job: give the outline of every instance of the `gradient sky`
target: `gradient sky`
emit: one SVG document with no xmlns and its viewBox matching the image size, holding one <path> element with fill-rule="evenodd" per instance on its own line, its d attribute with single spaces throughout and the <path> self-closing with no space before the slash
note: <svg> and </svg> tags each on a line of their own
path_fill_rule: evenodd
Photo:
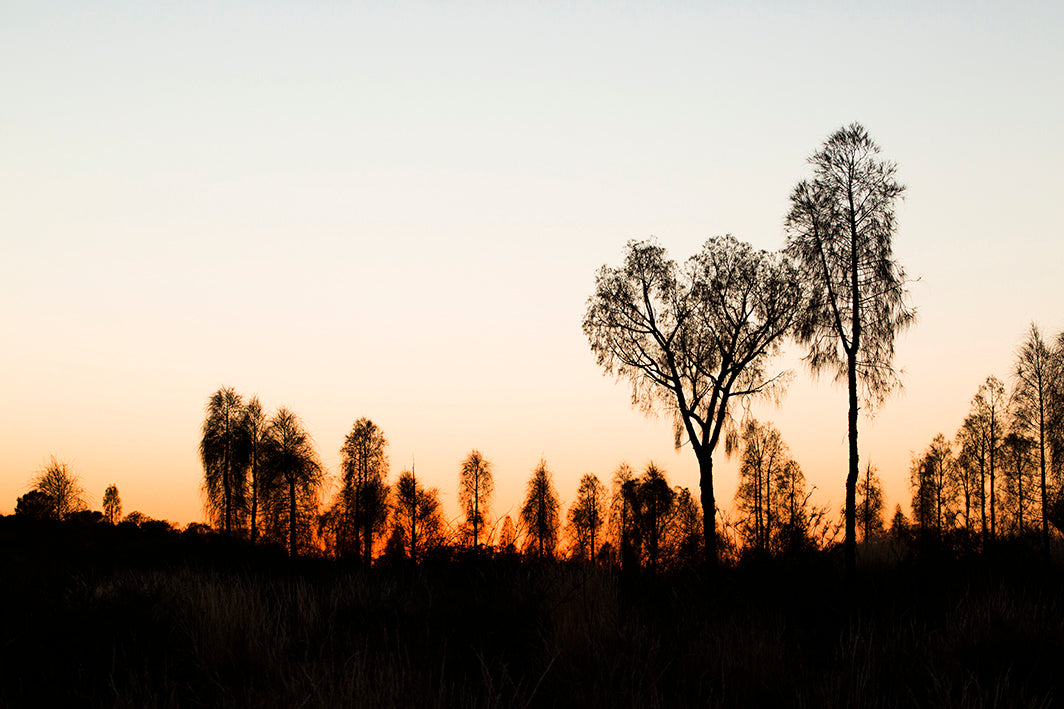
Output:
<svg viewBox="0 0 1064 709">
<path fill-rule="evenodd" d="M 7 0 L 0 8 L 0 509 L 7 514 L 51 454 L 72 464 L 98 509 L 105 485 L 117 483 L 125 508 L 181 523 L 202 519 L 198 441 L 206 398 L 223 385 L 300 413 L 333 475 L 343 437 L 361 415 L 377 421 L 391 442 L 392 478 L 415 458 L 418 476 L 439 489 L 453 516 L 458 462 L 474 446 L 496 464 L 496 514 L 518 507 L 530 470 L 544 457 L 567 504 L 585 471 L 607 478 L 623 459 L 640 469 L 653 458 L 675 483 L 697 488 L 697 467 L 691 450 L 674 451 L 669 418 L 647 419 L 629 406 L 629 389 L 598 371 L 579 326 L 598 266 L 620 263 L 626 241 L 654 236 L 680 261 L 711 235 L 730 233 L 765 250 L 781 248 L 790 189 L 808 173 L 806 159 L 835 128 L 862 121 L 908 187 L 894 250 L 910 275 L 920 323 L 899 341 L 896 365 L 904 369 L 906 390 L 861 424 L 861 455 L 879 466 L 890 505 L 908 506 L 908 458 L 940 431 L 952 437 L 986 375 L 1009 378 L 1015 350 L 1032 319 L 1053 335 L 1064 326 L 1062 266 L 1064 7 L 1059 3 L 713 3 L 387 3 L 48 3 Z M 758 405 L 753 413 L 775 422 L 824 503 L 841 507 L 846 463 L 846 396 L 828 379 L 813 382 L 794 350 L 778 364 L 796 372 L 783 406 Z M 721 505 L 731 506 L 736 470 L 719 451 L 716 491 Z"/>
</svg>

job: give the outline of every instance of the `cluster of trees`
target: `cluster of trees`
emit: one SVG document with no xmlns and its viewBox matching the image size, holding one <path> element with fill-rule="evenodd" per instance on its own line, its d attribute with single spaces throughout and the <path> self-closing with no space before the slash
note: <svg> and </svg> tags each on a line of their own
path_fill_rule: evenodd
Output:
<svg viewBox="0 0 1064 709">
<path fill-rule="evenodd" d="M 1059 520 L 1064 504 L 1064 331 L 1048 344 L 1036 324 L 1032 324 L 1017 354 L 1009 387 L 995 376 L 988 376 L 971 400 L 970 409 L 952 440 L 939 432 L 922 453 L 913 456 L 910 474 L 914 522 L 921 531 L 939 536 L 957 530 L 986 542 L 1002 536 L 1022 536 L 1034 531 L 1040 534 L 1045 555 L 1049 550 L 1049 524 Z"/>
<path fill-rule="evenodd" d="M 676 447 L 687 441 L 699 462 L 706 562 L 716 563 L 719 551 L 713 478 L 713 454 L 721 439 L 733 438 L 741 424 L 732 414 L 736 404 L 752 397 L 780 394 L 783 377 L 768 368 L 788 335 L 807 347 L 807 360 L 814 372 L 829 371 L 848 384 L 849 469 L 846 476 L 845 555 L 849 575 L 855 570 L 859 402 L 875 408 L 898 383 L 892 364 L 895 335 L 914 321 L 914 311 L 907 303 L 906 274 L 893 258 L 894 204 L 905 190 L 896 180 L 894 163 L 878 159 L 879 148 L 860 124 L 853 124 L 836 131 L 810 159 L 814 176 L 794 187 L 786 220 L 787 241 L 781 253 L 762 252 L 729 236 L 710 239 L 682 268 L 666 256 L 664 249 L 652 241 L 629 242 L 623 266 L 600 268 L 582 327 L 601 367 L 632 383 L 633 403 L 648 411 L 661 406 L 674 415 Z"/>
<path fill-rule="evenodd" d="M 78 475 L 74 473 L 69 463 L 52 457 L 31 479 L 28 492 L 16 499 L 15 514 L 41 519 L 62 520 L 89 513 L 89 499 Z M 117 486 L 111 483 L 105 490 L 102 500 L 103 511 L 100 517 L 112 525 L 122 521 L 122 505 Z"/>
<path fill-rule="evenodd" d="M 204 473 L 205 508 L 215 529 L 220 533 L 284 545 L 291 554 L 319 554 L 371 563 L 379 556 L 417 560 L 438 547 L 491 548 L 542 558 L 569 557 L 657 570 L 699 560 L 703 552 L 702 513 L 689 489 L 670 486 L 663 470 L 652 462 L 640 476 L 624 463 L 615 473 L 609 492 L 595 474 L 584 474 L 565 518 L 550 468 L 543 459 L 532 471 L 518 516 L 493 520 L 494 466 L 479 450 L 474 449 L 458 464 L 458 496 L 462 516 L 454 523 L 444 518 L 438 490 L 420 483 L 413 467 L 403 470 L 393 484 L 389 479 L 388 441 L 382 430 L 368 418 L 357 419 L 342 444 L 336 493 L 326 502 L 322 498 L 326 476 L 310 438 L 298 418 L 285 408 L 266 418 L 256 396 L 247 400 L 231 388 L 221 388 L 208 399 L 200 447 Z"/>
</svg>

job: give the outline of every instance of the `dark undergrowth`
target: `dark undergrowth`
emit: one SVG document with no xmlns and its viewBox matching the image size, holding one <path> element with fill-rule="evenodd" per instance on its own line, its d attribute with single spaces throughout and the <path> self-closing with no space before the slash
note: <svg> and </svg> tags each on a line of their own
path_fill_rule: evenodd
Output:
<svg viewBox="0 0 1064 709">
<path fill-rule="evenodd" d="M 287 561 L 279 552 L 211 538 L 40 522 L 9 517 L 0 519 L 0 560 L 3 576 L 0 633 L 0 703 L 11 706 L 420 706 L 640 706 L 1048 707 L 1057 704 L 1064 657 L 1064 574 L 1017 546 L 979 555 L 866 553 L 858 582 L 848 587 L 842 580 L 837 556 L 827 553 L 783 560 L 751 560 L 712 572 L 692 570 L 653 577 L 566 563 L 531 563 L 515 557 L 455 557 L 365 570 L 322 560 Z"/>
</svg>

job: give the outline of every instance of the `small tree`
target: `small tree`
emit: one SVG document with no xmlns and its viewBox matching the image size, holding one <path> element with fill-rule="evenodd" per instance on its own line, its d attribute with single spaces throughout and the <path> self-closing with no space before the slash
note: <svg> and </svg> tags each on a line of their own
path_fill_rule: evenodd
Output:
<svg viewBox="0 0 1064 709">
<path fill-rule="evenodd" d="M 883 491 L 877 468 L 870 463 L 866 463 L 864 475 L 858 480 L 857 499 L 857 517 L 858 527 L 862 533 L 862 542 L 867 543 L 872 541 L 882 533 L 884 529 L 883 510 L 884 506 Z"/>
<path fill-rule="evenodd" d="M 540 558 L 553 557 L 558 542 L 559 512 L 560 503 L 553 483 L 551 473 L 542 459 L 534 470 L 527 486 L 527 494 L 520 514 L 522 522 L 527 528 L 526 553 L 531 553 Z"/>
<path fill-rule="evenodd" d="M 588 473 L 581 477 L 575 500 L 568 513 L 570 533 L 573 545 L 573 556 L 590 561 L 595 560 L 601 540 L 607 508 L 607 498 L 604 486 L 594 474 Z"/>
<path fill-rule="evenodd" d="M 208 400 L 199 448 L 200 456 L 204 469 L 204 488 L 206 512 L 213 523 L 228 535 L 239 526 L 246 500 L 246 461 L 241 454 L 247 449 L 243 439 L 244 430 L 241 424 L 243 413 L 243 399 L 232 387 L 224 387 L 217 390 Z"/>
<path fill-rule="evenodd" d="M 940 432 L 934 438 L 925 452 L 920 457 L 914 457 L 911 468 L 910 484 L 913 491 L 913 513 L 921 532 L 933 532 L 939 537 L 950 525 L 952 501 L 950 482 L 953 464 L 952 449 L 950 444 Z"/>
<path fill-rule="evenodd" d="M 443 521 L 441 517 L 439 495 L 436 488 L 426 490 L 418 482 L 413 470 L 404 470 L 399 476 L 394 488 L 394 503 L 392 507 L 392 537 L 402 548 L 403 555 L 416 562 L 425 550 L 439 545 L 442 540 Z"/>
<path fill-rule="evenodd" d="M 37 472 L 36 476 L 31 481 L 31 488 L 46 496 L 52 503 L 48 516 L 53 519 L 63 519 L 73 513 L 87 509 L 86 494 L 77 475 L 72 470 L 68 463 L 60 461 L 51 455 L 49 462 Z"/>
<path fill-rule="evenodd" d="M 478 546 L 480 532 L 488 516 L 490 503 L 494 489 L 492 466 L 478 450 L 474 449 L 469 453 L 460 466 L 459 477 L 458 500 L 465 514 L 466 523 L 472 531 L 472 545 L 474 549 Z"/>
<path fill-rule="evenodd" d="M 338 543 L 338 555 L 343 556 L 353 542 L 355 552 L 367 566 L 371 563 L 375 538 L 383 531 L 387 521 L 387 487 L 384 482 L 388 473 L 389 463 L 387 453 L 388 442 L 380 428 L 372 421 L 364 417 L 355 422 L 341 449 L 341 469 L 343 481 L 341 495 L 343 512 Z"/>
<path fill-rule="evenodd" d="M 43 493 L 38 490 L 34 489 L 17 498 L 15 510 L 15 515 L 37 519 L 53 519 L 55 512 L 55 501 L 49 496 Z"/>
<path fill-rule="evenodd" d="M 259 502 L 266 484 L 262 469 L 262 459 L 265 442 L 266 418 L 258 396 L 253 396 L 242 410 L 240 421 L 241 432 L 239 457 L 246 465 L 246 472 L 247 489 L 250 496 L 250 524 L 249 533 L 252 543 L 256 540 L 258 533 Z"/>
<path fill-rule="evenodd" d="M 1005 508 L 1013 513 L 1013 534 L 1022 535 L 1033 521 L 1032 507 L 1037 497 L 1037 485 L 1033 474 L 1032 453 L 1034 446 L 1031 439 L 1013 430 L 1004 439 L 1002 449 L 1003 464 L 1002 470 L 1005 481 Z"/>
<path fill-rule="evenodd" d="M 310 436 L 299 417 L 283 406 L 268 422 L 264 435 L 263 467 L 272 483 L 267 501 L 272 508 L 275 527 L 279 523 L 287 527 L 287 548 L 290 556 L 296 556 L 300 550 L 308 547 L 311 539 L 312 523 L 317 517 L 318 493 L 322 480 L 322 468 Z"/>
<path fill-rule="evenodd" d="M 105 517 L 108 522 L 113 525 L 118 523 L 121 519 L 122 507 L 118 489 L 115 484 L 111 484 L 105 490 L 102 502 Z"/>
</svg>

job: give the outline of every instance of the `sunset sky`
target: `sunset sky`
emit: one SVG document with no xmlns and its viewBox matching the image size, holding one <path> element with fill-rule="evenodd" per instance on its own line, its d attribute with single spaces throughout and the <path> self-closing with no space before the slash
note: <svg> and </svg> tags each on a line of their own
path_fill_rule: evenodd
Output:
<svg viewBox="0 0 1064 709">
<path fill-rule="evenodd" d="M 837 127 L 861 121 L 909 188 L 899 211 L 895 253 L 910 275 L 919 324 L 899 340 L 897 358 L 907 388 L 861 424 L 861 456 L 879 467 L 889 503 L 909 508 L 908 459 L 938 432 L 953 437 L 980 383 L 991 373 L 1008 381 L 1016 348 L 1032 320 L 1053 336 L 1064 327 L 1064 240 L 1059 209 L 1064 189 L 1064 4 L 1058 3 L 715 3 L 48 3 L 7 0 L 0 12 L 0 513 L 8 514 L 49 455 L 71 463 L 98 510 L 105 486 L 117 483 L 125 509 L 184 524 L 203 519 L 197 446 L 207 397 L 221 385 L 259 396 L 267 409 L 287 405 L 303 418 L 330 473 L 336 475 L 342 439 L 358 417 L 373 418 L 389 438 L 392 478 L 412 463 L 455 517 L 458 462 L 474 446 L 496 465 L 496 515 L 517 511 L 530 470 L 545 457 L 565 504 L 586 471 L 607 480 L 620 461 L 662 464 L 673 483 L 697 488 L 697 465 L 691 450 L 674 451 L 669 418 L 648 419 L 631 407 L 629 388 L 599 371 L 579 326 L 598 266 L 621 263 L 625 242 L 654 235 L 676 260 L 687 259 L 708 236 L 730 233 L 763 249 L 780 249 L 790 189 L 809 172 L 806 160 Z M 783 406 L 757 405 L 754 415 L 774 421 L 824 504 L 842 505 L 846 458 L 846 394 L 827 378 L 814 382 L 793 347 L 777 366 L 796 370 Z M 717 501 L 731 506 L 736 468 L 718 451 Z"/>
</svg>

